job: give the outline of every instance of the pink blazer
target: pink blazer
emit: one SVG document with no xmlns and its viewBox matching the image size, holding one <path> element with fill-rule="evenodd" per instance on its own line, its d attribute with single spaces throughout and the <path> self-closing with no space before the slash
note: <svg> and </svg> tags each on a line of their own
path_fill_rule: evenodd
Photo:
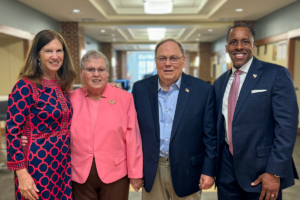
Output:
<svg viewBox="0 0 300 200">
<path fill-rule="evenodd" d="M 118 88 L 113 87 L 107 84 L 103 92 L 103 97 L 99 105 L 95 131 L 92 130 L 91 123 L 91 116 L 89 112 L 88 99 L 86 86 L 71 92 L 69 96 L 73 106 L 73 115 L 71 129 L 71 154 L 72 176 L 72 180 L 78 183 L 84 183 L 89 175 L 93 159 L 95 156 L 96 167 L 101 180 L 105 183 L 111 183 L 120 179 L 128 174 L 129 178 L 143 178 L 143 162 L 141 138 L 132 94 Z"/>
</svg>

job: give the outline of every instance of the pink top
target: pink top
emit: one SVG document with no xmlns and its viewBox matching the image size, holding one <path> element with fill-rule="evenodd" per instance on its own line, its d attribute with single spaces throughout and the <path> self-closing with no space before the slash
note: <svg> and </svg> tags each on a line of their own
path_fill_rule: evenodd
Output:
<svg viewBox="0 0 300 200">
<path fill-rule="evenodd" d="M 72 180 L 82 184 L 86 181 L 90 171 L 93 159 L 95 156 L 97 171 L 101 180 L 105 183 L 111 183 L 118 180 L 127 175 L 130 178 L 143 178 L 143 162 L 141 138 L 134 104 L 132 94 L 121 89 L 106 85 L 102 94 L 103 98 L 99 102 L 89 99 L 86 87 L 83 87 L 69 93 L 70 99 L 73 106 L 73 115 L 71 129 L 71 148 Z"/>
</svg>

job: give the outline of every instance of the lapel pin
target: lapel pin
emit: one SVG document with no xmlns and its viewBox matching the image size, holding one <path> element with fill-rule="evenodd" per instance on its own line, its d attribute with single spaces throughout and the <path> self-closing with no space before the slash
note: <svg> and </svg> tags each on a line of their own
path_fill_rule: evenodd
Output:
<svg viewBox="0 0 300 200">
<path fill-rule="evenodd" d="M 109 100 L 109 103 L 112 105 L 116 103 L 117 102 L 113 100 Z"/>
<path fill-rule="evenodd" d="M 253 77 L 256 78 L 257 76 L 257 74 L 253 74 Z"/>
<path fill-rule="evenodd" d="M 188 92 L 189 92 L 189 89 L 186 88 L 185 91 Z"/>
</svg>

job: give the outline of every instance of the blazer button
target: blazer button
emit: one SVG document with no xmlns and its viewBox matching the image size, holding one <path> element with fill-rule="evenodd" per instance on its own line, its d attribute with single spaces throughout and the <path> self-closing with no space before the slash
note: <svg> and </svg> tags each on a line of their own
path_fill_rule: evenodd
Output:
<svg viewBox="0 0 300 200">
<path fill-rule="evenodd" d="M 156 162 L 158 162 L 157 159 Z"/>
</svg>

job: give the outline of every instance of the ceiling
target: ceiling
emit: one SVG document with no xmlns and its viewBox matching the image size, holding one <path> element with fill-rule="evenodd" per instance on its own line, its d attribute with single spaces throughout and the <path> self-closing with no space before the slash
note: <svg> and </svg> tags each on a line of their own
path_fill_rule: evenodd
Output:
<svg viewBox="0 0 300 200">
<path fill-rule="evenodd" d="M 134 49 L 134 46 L 143 45 L 148 51 L 151 44 L 155 44 L 155 41 L 149 41 L 147 33 L 147 28 L 166 28 L 166 37 L 171 37 L 177 39 L 188 46 L 195 49 L 197 42 L 212 42 L 226 34 L 229 27 L 233 25 L 233 21 L 254 21 L 297 0 L 253 0 L 249 1 L 243 0 L 174 0 L 172 13 L 164 15 L 153 15 L 144 13 L 143 0 L 53 0 L 49 1 L 43 0 L 17 0 L 59 21 L 78 21 L 85 31 L 85 34 L 101 42 L 113 42 L 115 47 L 122 48 L 126 43 L 128 49 Z M 243 12 L 235 12 L 236 8 L 242 8 Z M 79 9 L 80 13 L 74 13 L 72 9 Z M 100 31 L 105 29 L 105 33 Z"/>
</svg>

